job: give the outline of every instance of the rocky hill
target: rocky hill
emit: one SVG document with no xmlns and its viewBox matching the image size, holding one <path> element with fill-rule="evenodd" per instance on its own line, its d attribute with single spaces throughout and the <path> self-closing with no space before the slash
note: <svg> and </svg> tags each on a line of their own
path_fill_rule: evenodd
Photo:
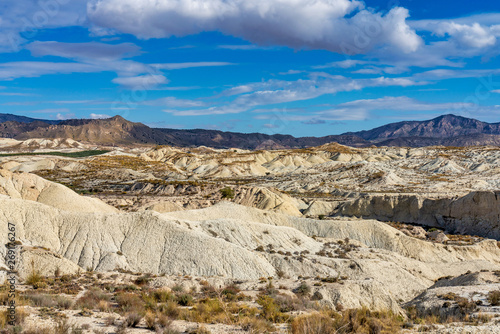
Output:
<svg viewBox="0 0 500 334">
<path fill-rule="evenodd" d="M 500 135 L 500 123 L 488 123 L 464 117 L 449 114 L 443 115 L 433 119 L 424 121 L 406 121 L 388 124 L 371 130 L 348 133 L 370 141 L 380 140 L 392 138 L 410 137 L 417 138 L 421 137 L 426 138 L 444 138 L 459 137 L 476 134 L 481 134 Z"/>
</svg>

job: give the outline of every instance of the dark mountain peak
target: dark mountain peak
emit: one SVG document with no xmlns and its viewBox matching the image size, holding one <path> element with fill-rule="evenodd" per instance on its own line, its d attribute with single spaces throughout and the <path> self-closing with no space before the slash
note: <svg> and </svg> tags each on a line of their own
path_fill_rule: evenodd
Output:
<svg viewBox="0 0 500 334">
<path fill-rule="evenodd" d="M 59 120 L 47 120 L 32 118 L 24 116 L 20 116 L 12 114 L 4 113 L 6 114 L 0 113 L 0 123 L 9 122 L 29 123 L 36 122 L 43 122 L 49 124 L 56 124 L 62 122 Z"/>
<path fill-rule="evenodd" d="M 358 136 L 366 140 L 374 141 L 378 142 L 387 139 L 409 137 L 444 138 L 476 134 L 489 134 L 500 135 L 500 123 L 486 123 L 478 120 L 452 114 L 445 114 L 430 120 L 420 121 L 406 121 L 389 124 L 375 128 L 371 130 L 349 133 L 349 134 Z"/>
<path fill-rule="evenodd" d="M 487 124 L 483 122 L 475 119 L 465 117 L 452 114 L 445 114 L 447 115 L 442 115 L 431 120 L 432 121 L 436 123 L 443 124 L 447 124 L 446 123 L 459 125 L 460 124 L 466 125 L 469 124 Z"/>
</svg>

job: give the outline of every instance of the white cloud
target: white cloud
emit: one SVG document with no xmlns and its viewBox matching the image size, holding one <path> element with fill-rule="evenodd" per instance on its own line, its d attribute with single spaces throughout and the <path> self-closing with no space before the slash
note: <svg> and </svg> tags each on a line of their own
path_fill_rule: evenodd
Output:
<svg viewBox="0 0 500 334">
<path fill-rule="evenodd" d="M 305 124 L 323 124 L 327 121 L 358 121 L 372 118 L 375 113 L 380 112 L 395 112 L 397 119 L 412 118 L 418 117 L 413 112 L 417 112 L 419 118 L 427 118 L 434 117 L 440 114 L 447 113 L 461 114 L 467 117 L 474 117 L 480 115 L 489 115 L 500 110 L 497 106 L 483 106 L 472 103 L 457 102 L 443 103 L 435 103 L 422 101 L 404 96 L 395 97 L 393 96 L 388 96 L 380 98 L 356 100 L 338 104 L 330 107 L 329 109 L 298 114 L 287 114 L 281 113 L 278 118 L 283 121 L 299 121 Z M 272 119 L 276 119 L 275 115 L 269 113 L 255 116 L 254 118 L 263 120 Z M 407 112 L 403 114 L 400 112 Z"/>
<path fill-rule="evenodd" d="M 76 117 L 77 116 L 73 113 L 69 113 L 65 114 L 58 113 L 56 116 L 57 120 L 63 120 L 72 119 Z"/>
<path fill-rule="evenodd" d="M 300 101 L 313 99 L 323 95 L 358 90 L 367 87 L 404 86 L 421 85 L 425 82 L 418 82 L 409 78 L 390 78 L 382 77 L 367 79 L 352 79 L 340 76 L 333 76 L 321 72 L 317 73 L 311 73 L 311 79 L 307 80 L 286 81 L 280 80 L 271 80 L 263 82 L 249 84 L 240 88 L 236 87 L 236 91 L 241 94 L 228 103 L 222 102 L 216 105 L 207 108 L 197 109 L 169 109 L 164 111 L 180 116 L 187 116 L 206 115 L 239 113 L 251 110 L 256 107 L 282 103 Z M 223 93 L 219 95 L 224 97 L 234 95 L 234 88 L 229 90 L 228 94 Z"/>
<path fill-rule="evenodd" d="M 289 70 L 285 72 L 280 72 L 277 74 L 282 75 L 294 75 L 303 73 L 306 71 L 298 70 Z"/>
<path fill-rule="evenodd" d="M 25 111 L 28 113 L 66 113 L 70 111 L 69 109 L 65 108 L 47 108 L 49 109 L 44 109 L 29 111 Z"/>
<path fill-rule="evenodd" d="M 184 63 L 171 63 L 157 64 L 153 64 L 152 67 L 159 69 L 173 70 L 178 69 L 194 68 L 199 67 L 215 67 L 224 66 L 235 65 L 237 64 L 226 62 L 186 62 Z"/>
<path fill-rule="evenodd" d="M 205 31 L 216 31 L 242 38 L 260 45 L 282 45 L 294 48 L 323 49 L 335 52 L 364 53 L 378 46 L 389 45 L 405 52 L 414 52 L 422 43 L 420 37 L 405 23 L 409 11 L 397 6 L 384 15 L 365 9 L 362 2 L 353 0 L 291 0 L 257 0 L 253 1 L 239 0 L 228 1 L 220 0 L 165 0 L 161 1 L 111 0 L 93 0 L 88 7 L 88 15 L 93 24 L 102 28 L 111 28 L 126 33 L 130 33 L 142 38 L 159 38 L 195 34 Z"/>
<path fill-rule="evenodd" d="M 162 84 L 169 83 L 168 79 L 162 75 L 156 75 L 146 74 L 148 75 L 143 75 L 131 77 L 119 77 L 112 80 L 112 82 L 120 85 L 126 88 L 131 89 L 150 89 Z"/>
<path fill-rule="evenodd" d="M 178 99 L 174 97 L 166 97 L 164 98 L 157 99 L 155 100 L 151 100 L 143 102 L 144 105 L 155 106 L 159 106 L 173 108 L 187 108 L 202 107 L 206 104 L 201 101 L 190 100 L 182 99 Z"/>
<path fill-rule="evenodd" d="M 299 121 L 304 124 L 310 124 L 308 125 L 319 124 L 323 124 L 327 121 L 358 121 L 367 119 L 369 115 L 367 111 L 361 110 L 348 110 L 333 109 L 329 110 L 325 110 L 317 112 L 312 112 L 305 115 L 286 115 L 280 114 L 279 117 L 273 114 L 261 115 L 254 117 L 256 119 L 260 119 L 264 120 L 271 119 L 278 119 L 281 121 Z"/>
<path fill-rule="evenodd" d="M 99 72 L 106 70 L 101 66 L 90 64 L 63 62 L 46 62 L 24 61 L 22 62 L 18 62 L 0 63 L 0 80 L 11 80 L 22 77 L 38 77 L 43 75 L 52 74 L 86 73 Z"/>
<path fill-rule="evenodd" d="M 116 60 L 137 55 L 140 54 L 140 48 L 132 43 L 112 44 L 99 43 L 95 42 L 85 43 L 64 43 L 52 41 L 44 42 L 37 41 L 27 45 L 26 48 L 31 51 L 32 55 L 39 57 L 48 55 L 74 59 L 88 59 L 108 61 Z"/>
<path fill-rule="evenodd" d="M 496 89 L 498 90 L 492 90 L 491 92 L 500 94 L 500 89 Z"/>
<path fill-rule="evenodd" d="M 451 112 L 461 110 L 466 110 L 477 109 L 479 106 L 469 103 L 460 102 L 440 103 L 425 102 L 404 96 L 395 97 L 390 96 L 374 99 L 366 99 L 356 100 L 336 105 L 332 112 L 340 111 L 345 112 L 355 111 L 367 113 L 371 111 L 385 111 L 389 110 L 396 111 L 424 111 Z"/>
<path fill-rule="evenodd" d="M 26 93 L 10 92 L 0 92 L 0 96 L 31 96 L 36 95 L 31 93 Z"/>
<path fill-rule="evenodd" d="M 474 69 L 470 70 L 466 69 L 435 69 L 414 74 L 412 77 L 418 80 L 443 80 L 447 79 L 470 78 L 474 78 L 489 77 L 487 86 L 498 87 L 500 84 L 497 80 L 493 80 L 492 76 L 500 74 L 500 69 L 480 69 L 476 70 Z"/>
<path fill-rule="evenodd" d="M 233 50 L 256 50 L 260 49 L 263 50 L 268 49 L 270 48 L 260 47 L 258 45 L 254 45 L 250 44 L 248 45 L 219 45 L 218 48 Z"/>
<path fill-rule="evenodd" d="M 332 62 L 324 65 L 314 66 L 312 67 L 315 69 L 336 68 L 340 68 L 345 69 L 358 66 L 359 65 L 363 65 L 371 63 L 367 61 L 366 61 L 350 59 L 345 59 L 347 60 Z"/>
<path fill-rule="evenodd" d="M 53 103 L 60 104 L 87 104 L 92 103 L 97 101 L 91 100 L 66 100 L 64 101 L 60 100 L 58 101 L 53 101 Z"/>
<path fill-rule="evenodd" d="M 15 52 L 19 51 L 21 45 L 37 37 L 40 30 L 50 28 L 77 26 L 85 24 L 86 20 L 86 12 L 87 0 L 57 0 L 49 1 L 27 0 L 18 0 L 14 1 L 3 1 L 0 13 L 0 21 L 2 29 L 2 34 L 0 34 L 0 52 Z"/>
<path fill-rule="evenodd" d="M 91 119 L 104 119 L 112 117 L 106 114 L 98 114 L 92 113 L 89 115 Z"/>
<path fill-rule="evenodd" d="M 436 24 L 431 30 L 438 36 L 450 35 L 461 47 L 480 48 L 491 46 L 496 43 L 496 37 L 489 27 L 482 26 L 477 21 L 469 25 L 465 24 L 461 24 L 451 21 L 452 22 L 446 21 Z"/>
<path fill-rule="evenodd" d="M 262 125 L 264 128 L 271 129 L 279 128 L 281 126 L 274 124 L 270 123 L 266 123 Z"/>
</svg>

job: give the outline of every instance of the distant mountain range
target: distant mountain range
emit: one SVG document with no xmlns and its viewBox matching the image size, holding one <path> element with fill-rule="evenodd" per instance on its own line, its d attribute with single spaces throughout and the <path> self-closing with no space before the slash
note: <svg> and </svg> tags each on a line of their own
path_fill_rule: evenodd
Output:
<svg viewBox="0 0 500 334">
<path fill-rule="evenodd" d="M 199 129 L 185 130 L 158 128 L 151 128 L 141 123 L 135 123 L 118 116 L 106 119 L 75 119 L 60 121 L 36 119 L 8 114 L 0 114 L 0 137 L 22 140 L 33 138 L 71 138 L 78 141 L 106 145 L 158 144 L 188 147 L 201 145 L 218 148 L 270 149 L 311 147 L 333 142 L 355 147 L 375 146 L 402 146 L 417 147 L 437 145 L 451 146 L 500 145 L 500 123 L 488 123 L 468 118 L 452 115 L 445 115 L 426 121 L 407 121 L 389 124 L 369 130 L 321 137 L 294 137 L 290 135 L 270 135 L 255 133 L 250 134 Z"/>
</svg>

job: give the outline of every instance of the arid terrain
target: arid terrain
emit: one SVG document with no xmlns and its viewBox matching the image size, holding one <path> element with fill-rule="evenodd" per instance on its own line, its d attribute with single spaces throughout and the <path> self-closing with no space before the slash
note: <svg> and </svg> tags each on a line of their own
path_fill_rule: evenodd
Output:
<svg viewBox="0 0 500 334">
<path fill-rule="evenodd" d="M 302 149 L 257 150 L 196 148 L 142 145 L 114 147 L 66 139 L 1 139 L 0 144 L 0 211 L 2 244 L 8 244 L 8 223 L 15 224 L 18 283 L 17 307 L 19 324 L 26 332 L 145 333 L 153 331 L 168 333 L 413 333 L 500 333 L 500 202 L 499 195 L 500 148 L 491 146 L 406 148 L 398 147 L 353 148 L 333 143 Z M 6 282 L 2 299 L 6 306 L 8 286 Z M 7 279 L 7 261 L 0 275 Z M 4 259 L 8 248 L 1 246 Z"/>
</svg>

